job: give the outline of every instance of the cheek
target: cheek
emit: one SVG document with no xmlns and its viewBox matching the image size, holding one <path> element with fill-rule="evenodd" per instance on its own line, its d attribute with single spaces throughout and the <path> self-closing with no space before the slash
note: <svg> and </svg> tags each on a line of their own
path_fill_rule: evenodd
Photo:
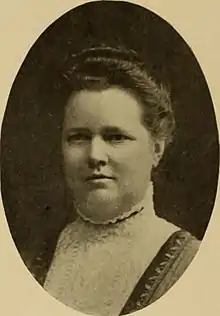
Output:
<svg viewBox="0 0 220 316">
<path fill-rule="evenodd" d="M 63 147 L 63 159 L 64 169 L 65 171 L 67 176 L 70 174 L 75 174 L 79 171 L 83 161 L 83 154 L 82 150 L 73 149 L 69 147 Z"/>
<path fill-rule="evenodd" d="M 143 169 L 144 170 L 146 170 L 146 173 L 149 173 L 149 169 L 151 171 L 153 164 L 153 151 L 151 146 L 146 146 L 146 142 L 143 147 L 139 144 L 135 144 L 134 146 L 130 146 L 129 150 L 119 151 L 115 153 L 113 161 L 115 169 L 122 177 L 122 175 L 130 177 L 129 176 L 129 175 L 138 174 L 142 173 L 144 177 Z"/>
</svg>

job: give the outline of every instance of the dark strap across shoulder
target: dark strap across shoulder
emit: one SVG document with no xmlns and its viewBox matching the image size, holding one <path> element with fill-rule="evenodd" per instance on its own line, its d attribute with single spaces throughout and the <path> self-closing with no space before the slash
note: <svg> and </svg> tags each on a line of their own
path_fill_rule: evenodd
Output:
<svg viewBox="0 0 220 316">
<path fill-rule="evenodd" d="M 190 264 L 198 249 L 200 242 L 188 232 L 181 230 L 174 233 L 161 248 L 158 253 L 144 273 L 131 294 L 120 314 L 123 315 L 139 310 L 151 304 L 168 291 L 168 290 L 179 278 Z"/>
</svg>

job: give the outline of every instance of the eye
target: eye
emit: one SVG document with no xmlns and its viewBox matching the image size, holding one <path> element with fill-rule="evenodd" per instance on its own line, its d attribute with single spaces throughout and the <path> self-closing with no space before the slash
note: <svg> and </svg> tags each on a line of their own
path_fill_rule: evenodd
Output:
<svg viewBox="0 0 220 316">
<path fill-rule="evenodd" d="M 75 134 L 71 134 L 67 135 L 66 139 L 69 144 L 73 144 L 75 143 L 77 144 L 86 142 L 90 141 L 91 138 L 90 135 L 82 133 L 73 133 Z"/>
<path fill-rule="evenodd" d="M 109 134 L 104 136 L 104 140 L 112 143 L 120 143 L 124 142 L 128 140 L 129 140 L 131 139 L 127 136 L 123 134 L 118 133 L 116 134 Z"/>
</svg>

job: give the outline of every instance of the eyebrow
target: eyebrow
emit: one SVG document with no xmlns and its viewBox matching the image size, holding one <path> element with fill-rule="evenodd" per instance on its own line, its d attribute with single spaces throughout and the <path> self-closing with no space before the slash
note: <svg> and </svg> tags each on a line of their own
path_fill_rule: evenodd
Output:
<svg viewBox="0 0 220 316">
<path fill-rule="evenodd" d="M 103 126 L 105 127 L 101 128 L 101 132 L 102 134 L 109 133 L 121 133 L 130 134 L 130 132 L 117 126 Z M 76 133 L 80 132 L 87 133 L 91 133 L 92 135 L 92 131 L 88 128 L 86 127 L 82 127 L 78 126 L 80 127 L 74 127 L 68 128 L 65 130 L 63 131 L 66 133 L 72 133 L 70 132 Z"/>
<path fill-rule="evenodd" d="M 70 128 L 64 129 L 65 134 L 66 133 L 75 132 L 85 132 L 89 133 L 87 132 L 91 133 L 91 130 L 85 127 L 72 127 Z"/>
<path fill-rule="evenodd" d="M 103 128 L 103 132 L 106 133 L 122 133 L 129 134 L 129 132 L 123 129 L 116 126 L 107 126 Z"/>
</svg>

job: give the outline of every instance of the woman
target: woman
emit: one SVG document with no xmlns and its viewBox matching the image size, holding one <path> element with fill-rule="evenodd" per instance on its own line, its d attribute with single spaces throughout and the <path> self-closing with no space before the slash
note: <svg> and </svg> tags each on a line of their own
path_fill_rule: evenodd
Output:
<svg viewBox="0 0 220 316">
<path fill-rule="evenodd" d="M 196 238 L 156 215 L 154 210 L 153 195 L 152 170 L 156 168 L 167 146 L 171 142 L 174 128 L 174 120 L 168 93 L 162 86 L 158 86 L 148 74 L 144 64 L 140 60 L 135 52 L 107 47 L 97 47 L 81 52 L 69 61 L 64 77 L 66 82 L 65 87 L 69 93 L 66 101 L 62 135 L 62 150 L 65 177 L 73 207 L 77 214 L 77 219 L 69 224 L 62 232 L 59 238 L 52 262 L 43 287 L 53 296 L 65 304 L 84 313 L 95 315 L 113 315 L 126 314 L 142 308 L 153 302 L 166 292 L 177 280 L 188 266 L 200 245 Z"/>
</svg>

